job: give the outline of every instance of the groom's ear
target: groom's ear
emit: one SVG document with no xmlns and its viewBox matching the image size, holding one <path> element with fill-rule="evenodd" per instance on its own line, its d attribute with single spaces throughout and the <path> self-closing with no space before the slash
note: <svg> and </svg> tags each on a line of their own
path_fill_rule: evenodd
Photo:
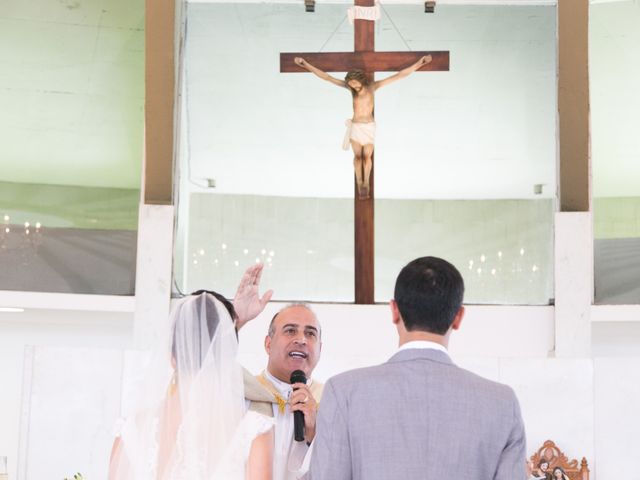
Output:
<svg viewBox="0 0 640 480">
<path fill-rule="evenodd" d="M 465 310 L 464 306 L 461 306 L 456 315 L 453 321 L 451 326 L 452 330 L 457 330 L 460 328 L 463 318 L 464 318 Z"/>
<path fill-rule="evenodd" d="M 397 326 L 400 321 L 401 321 L 401 317 L 397 303 L 394 298 L 389 301 L 392 317 L 392 323 Z"/>
</svg>

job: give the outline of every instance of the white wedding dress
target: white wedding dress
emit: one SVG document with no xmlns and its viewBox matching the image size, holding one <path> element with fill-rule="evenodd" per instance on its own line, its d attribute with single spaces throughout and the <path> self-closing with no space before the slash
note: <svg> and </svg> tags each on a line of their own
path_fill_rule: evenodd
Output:
<svg viewBox="0 0 640 480">
<path fill-rule="evenodd" d="M 122 422 L 110 465 L 109 480 L 245 480 L 245 468 L 252 442 L 256 437 L 273 427 L 273 420 L 253 412 L 245 412 L 242 368 L 236 361 L 237 349 L 237 337 L 230 313 L 222 302 L 209 293 L 185 297 L 177 302 L 166 327 L 166 335 L 153 356 L 139 390 L 134 413 Z"/>
</svg>

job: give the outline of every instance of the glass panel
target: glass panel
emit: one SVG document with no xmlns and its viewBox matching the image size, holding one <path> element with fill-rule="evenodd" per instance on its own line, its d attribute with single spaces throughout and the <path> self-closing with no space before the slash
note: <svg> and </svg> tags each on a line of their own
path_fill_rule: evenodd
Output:
<svg viewBox="0 0 640 480">
<path fill-rule="evenodd" d="M 376 119 L 379 127 L 376 148 L 376 301 L 386 301 L 392 296 L 395 277 L 402 266 L 417 256 L 435 255 L 450 259 L 463 273 L 467 287 L 467 303 L 548 304 L 553 296 L 553 216 L 555 208 L 556 172 L 556 9 L 548 6 L 437 6 L 437 15 L 420 15 L 414 6 L 385 6 L 376 47 L 380 50 L 450 50 L 451 72 L 419 72 L 376 93 Z"/>
<path fill-rule="evenodd" d="M 288 197 L 192 193 L 189 219 L 191 224 L 187 248 L 188 281 L 184 287 L 186 291 L 193 291 L 204 286 L 210 286 L 228 295 L 232 294 L 245 267 L 257 260 L 266 264 L 263 285 L 274 289 L 278 299 L 353 301 L 353 235 L 349 234 L 353 227 L 352 201 L 343 199 L 293 198 Z"/>
<path fill-rule="evenodd" d="M 0 182 L 0 290 L 33 291 L 68 293 L 134 295 L 139 191 L 131 189 L 97 188 L 25 184 Z"/>
<path fill-rule="evenodd" d="M 134 294 L 136 239 L 142 148 L 144 89 L 144 0 L 127 1 L 126 8 L 89 1 L 73 6 L 58 2 L 40 2 L 37 9 L 31 2 L 0 2 L 0 133 L 0 289 L 74 293 Z"/>
<path fill-rule="evenodd" d="M 180 165 L 181 174 L 178 237 L 176 265 L 176 287 L 185 292 L 209 286 L 231 296 L 243 269 L 257 260 L 266 262 L 263 284 L 273 288 L 275 299 L 286 300 L 353 301 L 353 171 L 351 154 L 340 149 L 344 133 L 344 119 L 350 115 L 349 93 L 306 73 L 279 73 L 279 52 L 353 50 L 352 35 L 343 5 L 323 5 L 312 15 L 305 13 L 303 4 L 207 4 L 189 3 L 187 7 L 187 35 L 185 44 Z"/>
<path fill-rule="evenodd" d="M 462 273 L 466 285 L 465 299 L 466 303 L 485 304 L 548 304 L 553 299 L 553 251 L 552 247 L 554 203 L 553 199 L 539 200 L 385 200 L 376 202 L 376 276 L 376 301 L 392 299 L 395 279 L 401 268 L 411 259 L 425 255 L 439 256 L 452 262 Z"/>
<path fill-rule="evenodd" d="M 377 50 L 452 50 L 452 70 L 448 73 L 418 73 L 378 94 L 376 109 L 379 137 L 376 148 L 376 300 L 385 301 L 391 296 L 393 280 L 402 264 L 418 255 L 440 254 L 468 270 L 471 261 L 473 277 L 468 277 L 469 301 L 546 304 L 552 296 L 552 224 L 555 194 L 555 7 L 439 7 L 438 16 L 424 15 L 418 6 L 384 6 L 382 21 L 376 26 Z M 352 51 L 354 31 L 346 20 L 346 5 L 323 5 L 311 16 L 300 5 L 268 4 L 192 4 L 188 4 L 182 100 L 180 168 L 181 172 L 176 281 L 179 290 L 193 290 L 208 285 L 231 295 L 243 268 L 257 260 L 267 262 L 264 284 L 275 288 L 275 299 L 353 301 L 353 178 L 352 153 L 339 150 L 344 133 L 344 120 L 352 115 L 350 94 L 309 74 L 279 73 L 279 52 Z"/>
<path fill-rule="evenodd" d="M 637 88 L 640 83 L 640 57 L 638 53 L 640 46 L 640 7 L 637 2 L 617 2 L 613 3 L 594 4 L 590 8 L 590 68 L 592 136 L 592 145 L 595 272 L 595 302 L 603 304 L 640 304 L 640 182 L 640 138 L 637 133 L 640 123 L 640 95 Z"/>
</svg>

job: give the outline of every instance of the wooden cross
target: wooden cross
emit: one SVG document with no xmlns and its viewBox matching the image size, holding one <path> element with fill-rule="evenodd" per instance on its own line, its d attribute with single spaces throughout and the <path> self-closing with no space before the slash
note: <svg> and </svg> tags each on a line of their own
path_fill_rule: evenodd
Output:
<svg viewBox="0 0 640 480">
<path fill-rule="evenodd" d="M 366 72 L 371 82 L 375 72 L 391 72 L 398 71 L 414 63 L 427 54 L 432 56 L 432 61 L 419 69 L 422 71 L 449 71 L 449 51 L 391 52 L 375 52 L 375 34 L 373 21 L 356 19 L 354 23 L 354 52 L 301 53 L 280 53 L 280 71 L 284 73 L 293 73 L 308 72 L 294 63 L 294 57 L 302 57 L 317 68 L 327 72 L 345 72 L 356 69 Z M 358 198 L 357 183 L 355 187 L 355 210 L 354 214 L 355 228 L 355 304 L 374 304 L 374 170 L 372 166 L 370 177 L 370 197 L 365 199 Z M 354 0 L 356 6 L 370 7 L 374 5 L 374 0 Z"/>
</svg>

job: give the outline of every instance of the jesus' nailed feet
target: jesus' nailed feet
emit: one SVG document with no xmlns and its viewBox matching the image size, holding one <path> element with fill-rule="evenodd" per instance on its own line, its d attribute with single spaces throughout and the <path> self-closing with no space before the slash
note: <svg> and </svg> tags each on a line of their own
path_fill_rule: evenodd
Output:
<svg viewBox="0 0 640 480">
<path fill-rule="evenodd" d="M 370 198 L 370 189 L 369 185 L 363 184 L 362 185 L 358 185 L 358 199 L 362 199 L 362 200 Z"/>
</svg>

